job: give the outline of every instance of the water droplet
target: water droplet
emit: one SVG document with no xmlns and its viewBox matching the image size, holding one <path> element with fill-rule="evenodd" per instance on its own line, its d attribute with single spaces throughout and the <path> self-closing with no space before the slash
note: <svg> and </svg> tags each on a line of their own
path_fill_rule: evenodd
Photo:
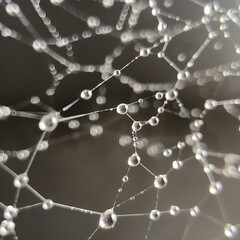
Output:
<svg viewBox="0 0 240 240">
<path fill-rule="evenodd" d="M 128 182 L 129 179 L 128 176 L 124 176 L 122 179 L 123 182 Z"/>
<path fill-rule="evenodd" d="M 165 95 L 166 100 L 171 101 L 175 100 L 176 99 L 178 95 L 178 91 L 173 89 L 172 89 L 168 91 L 167 91 Z"/>
<path fill-rule="evenodd" d="M 137 131 L 141 130 L 142 126 L 141 122 L 137 121 L 134 121 L 132 125 L 132 129 L 133 131 Z"/>
<path fill-rule="evenodd" d="M 137 153 L 133 153 L 128 159 L 128 165 L 132 167 L 135 167 L 139 165 L 141 160 L 141 159 Z"/>
<path fill-rule="evenodd" d="M 198 206 L 194 206 L 194 207 L 190 209 L 190 214 L 192 217 L 196 217 L 200 214 L 200 210 Z"/>
<path fill-rule="evenodd" d="M 47 43 L 43 40 L 35 40 L 32 45 L 33 49 L 38 52 L 42 52 L 46 50 L 47 48 Z"/>
<path fill-rule="evenodd" d="M 89 28 L 94 28 L 99 27 L 101 23 L 99 18 L 95 16 L 89 16 L 87 20 L 87 24 Z"/>
<path fill-rule="evenodd" d="M 167 28 L 167 24 L 165 23 L 166 22 L 160 21 L 158 25 L 158 31 L 161 32 L 165 31 Z"/>
<path fill-rule="evenodd" d="M 91 99 L 92 95 L 92 91 L 87 89 L 86 89 L 82 91 L 80 95 L 82 99 L 87 100 Z"/>
<path fill-rule="evenodd" d="M 161 214 L 159 210 L 155 209 L 151 211 L 149 216 L 152 221 L 157 221 L 160 217 Z"/>
<path fill-rule="evenodd" d="M 10 205 L 6 207 L 4 211 L 4 218 L 7 220 L 12 220 L 12 219 L 17 217 L 19 211 L 18 208 L 15 207 L 11 205 Z"/>
<path fill-rule="evenodd" d="M 64 2 L 64 0 L 50 0 L 50 1 L 52 4 L 57 6 Z"/>
<path fill-rule="evenodd" d="M 101 135 L 103 132 L 103 127 L 100 125 L 93 125 L 92 127 L 91 125 L 90 131 L 90 135 L 94 136 L 92 137 L 97 137 Z"/>
<path fill-rule="evenodd" d="M 229 238 L 233 238 L 238 234 L 238 230 L 237 227 L 234 226 L 228 223 L 224 228 L 224 232 L 225 236 Z"/>
<path fill-rule="evenodd" d="M 164 186 L 165 188 L 168 182 L 167 177 L 166 175 L 160 175 L 156 177 L 154 181 L 154 184 L 155 188 L 160 189 L 164 188 Z"/>
<path fill-rule="evenodd" d="M 30 153 L 29 150 L 20 150 L 22 151 L 18 151 L 17 154 L 17 158 L 20 160 L 24 160 L 28 158 Z"/>
<path fill-rule="evenodd" d="M 5 119 L 9 116 L 10 116 L 11 112 L 11 109 L 8 107 L 4 106 L 0 106 L 0 120 L 4 120 Z"/>
<path fill-rule="evenodd" d="M 180 211 L 180 208 L 178 206 L 174 205 L 173 204 L 170 208 L 170 213 L 172 216 L 176 216 L 179 215 Z"/>
<path fill-rule="evenodd" d="M 183 165 L 183 161 L 178 160 L 174 160 L 176 161 L 173 161 L 172 166 L 175 170 L 180 170 L 181 169 Z"/>
<path fill-rule="evenodd" d="M 109 209 L 107 210 L 100 215 L 99 224 L 100 227 L 104 229 L 110 229 L 114 227 L 117 221 L 117 216 L 112 209 Z"/>
<path fill-rule="evenodd" d="M 127 113 L 128 109 L 128 105 L 124 103 L 118 105 L 116 110 L 118 114 L 119 114 L 123 115 Z"/>
<path fill-rule="evenodd" d="M 43 202 L 42 207 L 44 210 L 49 210 L 53 208 L 54 204 L 52 200 L 51 199 L 47 199 Z"/>
<path fill-rule="evenodd" d="M 185 61 L 186 59 L 186 54 L 184 53 L 180 53 L 177 57 L 178 61 L 181 62 Z"/>
<path fill-rule="evenodd" d="M 189 71 L 182 71 L 177 74 L 177 79 L 182 81 L 185 80 L 190 77 L 190 75 Z"/>
<path fill-rule="evenodd" d="M 121 74 L 121 70 L 114 70 L 113 75 L 116 76 L 120 76 Z"/>
<path fill-rule="evenodd" d="M 146 48 L 142 49 L 140 51 L 140 56 L 145 57 L 149 56 L 150 52 L 150 49 Z"/>
<path fill-rule="evenodd" d="M 204 105 L 205 109 L 210 110 L 212 110 L 216 108 L 218 104 L 217 105 L 217 101 L 210 99 L 206 100 L 206 101 Z"/>
<path fill-rule="evenodd" d="M 0 225 L 0 236 L 4 237 L 8 235 L 9 235 L 14 232 L 15 228 L 15 223 L 13 221 L 9 220 L 3 220 Z"/>
<path fill-rule="evenodd" d="M 221 182 L 212 182 L 209 187 L 209 192 L 214 195 L 217 195 L 220 191 L 221 193 L 222 187 L 222 186 Z"/>
<path fill-rule="evenodd" d="M 177 146 L 178 149 L 182 149 L 186 146 L 185 142 L 179 142 L 178 141 Z"/>
<path fill-rule="evenodd" d="M 209 15 L 210 16 L 214 14 L 220 9 L 220 5 L 218 1 L 212 1 L 214 2 L 207 3 L 204 8 L 204 13 L 205 15 Z"/>
<path fill-rule="evenodd" d="M 9 15 L 14 17 L 15 16 L 19 16 L 19 15 L 21 11 L 19 5 L 15 3 L 8 3 L 6 6 L 6 11 Z"/>
<path fill-rule="evenodd" d="M 154 116 L 150 118 L 149 123 L 151 126 L 156 126 L 159 122 L 159 118 L 158 118 Z"/>
<path fill-rule="evenodd" d="M 8 155 L 4 153 L 0 153 L 0 163 L 6 163 L 8 159 Z"/>
<path fill-rule="evenodd" d="M 163 98 L 164 94 L 162 92 L 158 92 L 155 94 L 155 98 L 158 100 L 161 100 Z"/>
<path fill-rule="evenodd" d="M 39 126 L 40 130 L 48 132 L 52 132 L 56 128 L 58 124 L 58 120 L 55 113 L 49 113 L 51 114 L 44 115 L 41 119 L 39 123 Z"/>
<path fill-rule="evenodd" d="M 166 149 L 163 151 L 163 155 L 166 157 L 168 157 L 172 156 L 173 153 L 171 149 Z"/>
</svg>

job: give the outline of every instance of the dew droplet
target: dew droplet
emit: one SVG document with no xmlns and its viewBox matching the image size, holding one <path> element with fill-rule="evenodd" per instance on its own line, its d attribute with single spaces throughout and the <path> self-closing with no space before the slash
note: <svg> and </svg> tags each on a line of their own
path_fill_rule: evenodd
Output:
<svg viewBox="0 0 240 240">
<path fill-rule="evenodd" d="M 52 132 L 56 128 L 58 124 L 58 120 L 56 116 L 56 113 L 49 113 L 51 114 L 44 115 L 41 119 L 39 123 L 39 126 L 40 130 L 48 132 Z"/>
<path fill-rule="evenodd" d="M 170 213 L 172 216 L 176 216 L 179 215 L 180 211 L 180 208 L 178 206 L 174 205 L 173 204 L 170 208 Z"/>
<path fill-rule="evenodd" d="M 91 99 L 92 95 L 92 91 L 88 89 L 86 89 L 82 91 L 80 95 L 81 98 L 85 100 L 87 100 Z"/>
<path fill-rule="evenodd" d="M 210 99 L 206 100 L 206 101 L 204 105 L 205 109 L 210 110 L 212 110 L 216 108 L 218 104 L 217 105 L 217 101 Z"/>
<path fill-rule="evenodd" d="M 228 223 L 224 228 L 224 232 L 225 236 L 229 238 L 233 238 L 236 237 L 237 233 L 238 235 L 238 231 L 237 227 L 234 226 Z"/>
<path fill-rule="evenodd" d="M 116 110 L 118 114 L 119 114 L 123 115 L 127 113 L 128 109 L 128 105 L 124 103 L 118 105 Z"/>
<path fill-rule="evenodd" d="M 103 229 L 110 229 L 114 227 L 117 221 L 117 216 L 112 209 L 109 209 L 107 210 L 100 215 L 99 223 L 99 227 L 101 227 Z"/>
<path fill-rule="evenodd" d="M 178 160 L 174 160 L 176 161 L 173 161 L 172 166 L 175 170 L 180 170 L 181 169 L 183 165 L 183 161 Z"/>
<path fill-rule="evenodd" d="M 196 217 L 200 214 L 200 210 L 198 206 L 194 206 L 194 207 L 190 209 L 190 214 L 192 217 Z"/>
<path fill-rule="evenodd" d="M 167 183 L 168 183 L 167 176 L 165 175 L 160 175 L 156 177 L 154 181 L 154 187 L 158 189 L 162 189 L 162 188 L 166 187 Z"/>
<path fill-rule="evenodd" d="M 0 120 L 4 120 L 5 119 L 9 116 L 10 116 L 11 112 L 11 109 L 8 107 L 4 106 L 0 106 Z"/>
<path fill-rule="evenodd" d="M 155 209 L 151 211 L 149 216 L 152 221 L 157 221 L 160 217 L 161 214 L 159 210 Z"/>
<path fill-rule="evenodd" d="M 47 199 L 43 202 L 42 207 L 44 210 L 49 210 L 53 208 L 54 204 L 52 200 L 51 199 Z"/>
<path fill-rule="evenodd" d="M 142 126 L 141 122 L 137 121 L 134 121 L 132 125 L 132 129 L 133 131 L 137 131 L 141 130 Z"/>
<path fill-rule="evenodd" d="M 135 167 L 139 165 L 141 160 L 141 159 L 137 153 L 133 153 L 128 159 L 128 165 L 132 167 Z"/>
<path fill-rule="evenodd" d="M 26 173 L 22 173 L 22 174 L 17 175 L 14 180 L 14 185 L 16 188 L 20 188 L 24 187 L 28 184 L 29 180 L 29 179 Z"/>
<path fill-rule="evenodd" d="M 155 126 L 158 125 L 159 121 L 159 118 L 154 116 L 150 118 L 149 123 L 151 126 Z"/>
<path fill-rule="evenodd" d="M 222 187 L 222 186 L 221 182 L 212 182 L 209 187 L 209 192 L 214 195 L 217 195 L 220 191 L 221 193 Z"/>
<path fill-rule="evenodd" d="M 12 219 L 17 217 L 19 211 L 18 208 L 15 207 L 11 205 L 10 205 L 6 207 L 4 211 L 4 218 L 7 220 L 12 220 Z"/>
<path fill-rule="evenodd" d="M 173 89 L 172 89 L 168 91 L 167 91 L 165 95 L 166 100 L 171 101 L 175 100 L 176 99 L 178 95 L 178 91 Z"/>
</svg>

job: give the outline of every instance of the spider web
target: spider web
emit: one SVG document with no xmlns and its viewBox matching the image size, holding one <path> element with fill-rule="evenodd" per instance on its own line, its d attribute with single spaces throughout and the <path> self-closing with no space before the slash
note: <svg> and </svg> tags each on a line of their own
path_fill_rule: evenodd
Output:
<svg viewBox="0 0 240 240">
<path fill-rule="evenodd" d="M 8 46 L 3 61 L 12 71 L 16 68 L 26 79 L 25 72 L 31 72 L 33 78 L 42 75 L 38 80 L 32 79 L 25 85 L 24 80 L 19 83 L 13 78 L 13 84 L 8 86 L 8 78 L 12 73 L 6 74 L 1 82 L 7 91 L 2 93 L 2 101 L 7 103 L 0 107 L 2 146 L 0 151 L 1 183 L 1 217 L 0 238 L 31 239 L 38 232 L 40 240 L 46 237 L 62 239 L 67 237 L 85 239 L 186 239 L 238 239 L 239 217 L 238 211 L 240 167 L 240 156 L 238 152 L 240 100 L 238 79 L 240 63 L 239 27 L 240 21 L 238 0 L 205 2 L 200 0 L 178 1 L 133 0 L 73 1 L 63 0 L 16 2 L 8 0 L 0 0 L 1 8 L 0 29 L 3 39 L 2 46 Z M 27 59 L 25 71 L 8 61 L 11 47 L 20 42 L 23 53 L 15 56 L 21 65 L 25 54 L 37 61 L 35 69 Z M 18 87 L 25 90 L 20 92 L 20 99 L 11 101 L 8 91 L 18 93 Z M 37 226 L 44 226 L 47 221 L 46 231 L 36 230 Z M 38 224 L 32 225 L 32 218 L 38 219 Z M 41 215 L 45 211 L 52 215 Z M 57 218 L 65 218 L 62 222 Z M 21 138 L 16 138 L 20 132 Z"/>
</svg>

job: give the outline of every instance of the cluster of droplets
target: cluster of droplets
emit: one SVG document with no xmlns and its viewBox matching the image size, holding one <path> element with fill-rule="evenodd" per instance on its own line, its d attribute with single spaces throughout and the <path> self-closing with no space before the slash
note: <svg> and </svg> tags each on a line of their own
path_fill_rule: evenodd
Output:
<svg viewBox="0 0 240 240">
<path fill-rule="evenodd" d="M 209 111 L 214 110 L 219 106 L 223 106 L 227 112 L 239 120 L 240 114 L 231 109 L 236 105 L 240 105 L 240 99 L 236 99 L 221 101 L 210 99 L 206 100 L 203 111 L 196 109 L 189 111 L 185 108 L 179 97 L 179 92 L 189 84 L 196 83 L 201 86 L 210 81 L 220 82 L 227 76 L 240 76 L 240 63 L 238 61 L 201 71 L 193 71 L 194 64 L 209 43 L 223 33 L 224 37 L 231 39 L 237 54 L 240 54 L 240 45 L 235 42 L 231 35 L 229 27 L 229 22 L 239 23 L 239 9 L 233 9 L 225 10 L 218 1 L 211 1 L 205 4 L 200 1 L 193 1 L 202 8 L 203 15 L 200 21 L 193 22 L 174 15 L 165 13 L 157 0 L 142 1 L 132 0 L 120 1 L 124 6 L 116 26 L 105 26 L 99 17 L 90 15 L 80 19 L 85 22 L 88 29 L 80 34 L 74 34 L 69 37 L 62 37 L 40 6 L 40 1 L 31 1 L 35 10 L 52 36 L 51 43 L 35 34 L 33 34 L 33 40 L 30 44 L 33 50 L 40 54 L 46 54 L 66 68 L 64 72 L 58 72 L 57 68 L 53 62 L 48 66 L 53 79 L 53 84 L 45 93 L 53 97 L 57 88 L 66 75 L 81 72 L 100 72 L 103 81 L 91 89 L 81 89 L 79 98 L 62 109 L 62 111 L 66 111 L 81 100 L 89 100 L 95 97 L 95 90 L 99 88 L 99 94 L 96 98 L 97 105 L 104 105 L 107 100 L 105 95 L 104 84 L 113 78 L 118 79 L 121 84 L 127 84 L 137 94 L 147 91 L 155 93 L 149 97 L 159 103 L 154 114 L 149 119 L 137 120 L 132 116 L 139 111 L 139 107 L 148 108 L 147 99 L 140 98 L 137 102 L 129 103 L 121 103 L 115 107 L 74 116 L 62 117 L 60 112 L 53 110 L 44 114 L 40 113 L 35 115 L 27 112 L 22 112 L 6 106 L 0 106 L 0 120 L 5 120 L 9 117 L 22 117 L 38 119 L 38 126 L 42 134 L 38 143 L 32 148 L 15 151 L 0 151 L 0 165 L 14 177 L 13 184 L 19 194 L 22 188 L 27 188 L 41 200 L 40 204 L 43 210 L 49 210 L 55 207 L 62 207 L 71 210 L 77 210 L 83 213 L 99 216 L 97 228 L 110 229 L 115 226 L 121 214 L 116 214 L 115 210 L 119 194 L 123 191 L 123 185 L 129 181 L 128 174 L 131 168 L 142 167 L 153 176 L 152 186 L 158 192 L 168 187 L 169 173 L 173 170 L 179 171 L 183 168 L 185 159 L 181 159 L 180 154 L 183 149 L 189 146 L 192 150 L 194 159 L 201 163 L 204 172 L 209 180 L 209 193 L 217 197 L 224 190 L 222 182 L 215 180 L 213 173 L 234 178 L 240 178 L 240 155 L 221 155 L 224 159 L 225 166 L 221 169 L 208 162 L 208 156 L 219 156 L 220 153 L 211 152 L 203 143 L 203 135 L 201 129 L 205 123 L 205 117 Z M 97 212 L 56 203 L 50 199 L 46 199 L 34 190 L 29 184 L 28 172 L 37 152 L 47 150 L 49 145 L 48 141 L 44 140 L 45 134 L 55 131 L 61 122 L 66 122 L 71 130 L 78 129 L 80 125 L 79 118 L 88 116 L 90 121 L 97 121 L 101 112 L 114 110 L 123 118 L 130 118 L 131 124 L 129 131 L 133 136 L 124 135 L 120 137 L 119 142 L 120 146 L 128 146 L 132 143 L 134 151 L 126 160 L 128 167 L 128 171 L 122 178 L 122 183 L 117 194 L 114 206 L 103 212 Z M 156 142 L 151 145 L 147 138 L 139 139 L 138 135 L 146 125 L 157 128 L 160 122 L 161 115 L 167 111 L 171 113 L 167 108 L 168 104 L 176 103 L 179 108 L 178 116 L 192 121 L 189 126 L 191 133 L 182 141 L 177 141 L 173 147 L 165 147 L 162 143 Z M 74 53 L 72 44 L 82 39 L 90 38 L 95 35 L 102 35 L 113 34 L 115 27 L 118 32 L 122 47 L 116 47 L 112 53 L 105 57 L 105 62 L 101 65 L 83 65 L 70 60 Z M 141 58 L 145 58 L 156 55 L 159 61 L 166 61 L 176 72 L 176 78 L 174 83 L 141 83 L 124 73 L 124 69 L 134 62 Z M 181 69 L 167 56 L 166 51 L 169 44 L 176 35 L 199 28 L 201 24 L 205 26 L 208 33 L 208 37 L 187 63 L 185 68 Z M 149 156 L 154 156 L 161 153 L 163 157 L 171 159 L 176 151 L 179 156 L 172 161 L 171 168 L 167 173 L 155 174 L 143 164 L 145 160 L 141 158 L 138 150 L 146 147 Z M 6 206 L 2 204 L 4 220 L 0 223 L 0 237 L 15 235 L 15 226 L 14 219 L 18 216 L 19 210 L 14 204 Z M 144 215 L 149 217 L 150 222 L 159 220 L 162 214 L 167 213 L 173 216 L 177 216 L 182 212 L 187 211 L 191 217 L 197 218 L 202 213 L 198 204 L 188 209 L 182 209 L 176 205 L 171 205 L 168 211 L 160 211 L 156 205 L 152 210 Z M 148 47 L 136 44 L 135 49 L 138 55 L 119 69 L 113 69 L 113 61 L 122 54 L 124 47 L 131 43 L 137 42 L 138 39 L 145 40 L 152 46 Z M 19 18 L 30 33 L 34 33 L 35 30 L 23 13 L 19 5 L 9 0 L 0 1 L 5 7 L 6 12 L 9 16 Z M 156 29 L 136 31 L 134 29 L 138 22 L 141 12 L 150 7 L 151 14 L 157 21 Z M 20 160 L 30 160 L 27 168 L 22 174 L 16 174 L 5 165 L 9 157 L 16 157 Z M 0 30 L 3 37 L 11 37 L 20 41 L 25 37 L 0 23 Z M 235 238 L 238 234 L 238 226 L 225 222 L 223 232 L 227 238 Z M 103 126 L 94 123 L 89 130 L 89 134 L 94 137 L 100 136 L 103 132 Z M 54 6 L 60 7 L 72 14 L 65 0 L 49 0 Z M 168 19 L 185 24 L 174 32 L 169 26 Z M 62 56 L 52 49 L 51 44 L 59 48 L 66 48 L 66 52 L 69 59 Z M 113 0 L 102 0 L 101 3 L 104 8 L 109 9 L 117 2 Z M 165 0 L 162 5 L 166 8 L 171 8 L 174 4 L 174 0 Z M 38 104 L 42 101 L 37 95 L 30 99 L 30 104 Z M 185 62 L 187 58 L 185 53 L 180 53 L 177 58 L 179 62 Z M 223 47 L 219 41 L 214 44 L 214 49 L 218 50 Z M 133 201 L 145 192 L 145 190 L 129 198 Z M 211 22 L 219 23 L 219 29 L 212 28 Z M 128 21 L 129 29 L 125 30 L 124 25 Z M 131 12 L 128 18 L 129 8 Z M 163 45 L 162 50 L 158 48 Z M 92 238 L 95 232 L 88 239 Z"/>
</svg>

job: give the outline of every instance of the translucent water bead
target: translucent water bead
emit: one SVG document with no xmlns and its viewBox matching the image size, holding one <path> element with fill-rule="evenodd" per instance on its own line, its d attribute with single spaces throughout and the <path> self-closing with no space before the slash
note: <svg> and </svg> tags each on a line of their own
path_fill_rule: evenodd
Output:
<svg viewBox="0 0 240 240">
<path fill-rule="evenodd" d="M 234 226 L 228 223 L 224 228 L 224 232 L 225 236 L 231 239 L 235 237 L 236 237 L 237 233 L 238 235 L 238 231 L 237 227 Z"/>
<path fill-rule="evenodd" d="M 12 219 L 17 217 L 19 211 L 18 208 L 14 207 L 11 205 L 10 205 L 6 207 L 4 211 L 4 218 L 7 220 L 12 220 Z"/>
<path fill-rule="evenodd" d="M 196 217 L 200 214 L 200 210 L 198 206 L 194 206 L 194 207 L 190 209 L 190 214 L 192 217 Z"/>
<path fill-rule="evenodd" d="M 113 6 L 114 4 L 114 0 L 103 0 L 102 3 L 105 8 L 109 8 Z"/>
<path fill-rule="evenodd" d="M 210 99 L 206 100 L 206 101 L 204 105 L 205 109 L 210 110 L 212 110 L 216 108 L 218 104 L 217 105 L 217 101 Z"/>
<path fill-rule="evenodd" d="M 133 5 L 134 4 L 136 0 L 124 0 L 125 4 L 129 5 Z"/>
<path fill-rule="evenodd" d="M 141 122 L 137 121 L 134 121 L 132 125 L 132 129 L 133 131 L 137 131 L 141 130 L 142 126 Z"/>
<path fill-rule="evenodd" d="M 50 0 L 50 1 L 52 4 L 57 6 L 58 5 L 59 5 L 65 1 L 63 0 Z"/>
<path fill-rule="evenodd" d="M 116 110 L 118 114 L 123 115 L 127 113 L 128 109 L 128 105 L 124 103 L 122 103 L 118 105 Z"/>
<path fill-rule="evenodd" d="M 13 221 L 9 220 L 3 220 L 0 225 L 0 236 L 4 237 L 8 235 L 9 235 L 14 232 L 15 228 L 15 223 Z"/>
<path fill-rule="evenodd" d="M 11 112 L 10 108 L 5 106 L 0 106 L 0 120 L 4 120 L 5 119 L 9 116 L 10 116 Z"/>
<path fill-rule="evenodd" d="M 172 205 L 170 208 L 170 214 L 173 216 L 175 216 L 179 215 L 180 211 L 180 208 L 178 206 Z"/>
<path fill-rule="evenodd" d="M 177 74 L 177 79 L 179 80 L 183 80 L 181 81 L 185 80 L 190 77 L 190 75 L 189 71 L 182 71 Z"/>
<path fill-rule="evenodd" d="M 15 3 L 8 3 L 6 6 L 6 10 L 7 14 L 10 14 L 8 15 L 15 17 L 13 16 L 17 16 L 19 15 L 21 11 L 19 5 Z"/>
<path fill-rule="evenodd" d="M 141 159 L 137 153 L 133 153 L 128 159 L 128 165 L 132 167 L 135 167 L 139 165 L 141 160 Z"/>
<path fill-rule="evenodd" d="M 122 180 L 122 181 L 126 183 L 126 181 L 127 183 L 129 179 L 127 175 L 123 177 Z"/>
<path fill-rule="evenodd" d="M 4 153 L 0 153 L 0 163 L 6 163 L 8 159 L 8 155 Z"/>
<path fill-rule="evenodd" d="M 204 121 L 200 119 L 201 120 L 198 119 L 194 121 L 194 125 L 196 128 L 200 128 L 201 127 L 204 125 Z"/>
<path fill-rule="evenodd" d="M 217 195 L 220 191 L 221 193 L 222 187 L 222 186 L 221 182 L 212 182 L 209 187 L 209 192 L 214 195 Z"/>
<path fill-rule="evenodd" d="M 101 227 L 103 229 L 110 229 L 114 227 L 117 221 L 117 216 L 112 209 L 109 209 L 107 210 L 100 215 L 99 223 L 99 227 Z"/>
<path fill-rule="evenodd" d="M 24 187 L 28 184 L 29 180 L 29 179 L 26 173 L 22 173 L 22 174 L 17 175 L 14 180 L 14 185 L 16 188 L 20 188 Z"/>
<path fill-rule="evenodd" d="M 92 91 L 87 89 L 86 89 L 82 91 L 80 95 L 81 98 L 85 100 L 87 100 L 91 99 L 92 95 Z"/>
<path fill-rule="evenodd" d="M 33 49 L 37 52 L 42 52 L 46 50 L 47 48 L 47 43 L 43 40 L 35 40 L 32 45 Z"/>
<path fill-rule="evenodd" d="M 173 152 L 171 149 L 166 149 L 163 151 L 163 155 L 166 157 L 168 157 L 172 156 Z"/>
<path fill-rule="evenodd" d="M 120 76 L 121 74 L 121 70 L 114 70 L 113 75 L 114 76 Z"/>
<path fill-rule="evenodd" d="M 218 1 L 212 1 L 214 2 L 209 2 L 209 3 L 205 5 L 204 10 L 204 14 L 210 16 L 214 14 L 220 9 L 220 5 Z"/>
<path fill-rule="evenodd" d="M 150 118 L 149 123 L 151 126 L 154 126 L 158 125 L 159 122 L 159 118 L 158 118 L 154 116 Z"/>
<path fill-rule="evenodd" d="M 95 16 L 89 16 L 87 20 L 87 24 L 89 28 L 95 28 L 99 27 L 101 23 L 99 18 Z"/>
<path fill-rule="evenodd" d="M 155 209 L 151 211 L 149 216 L 152 221 L 157 221 L 160 217 L 161 214 L 159 210 Z"/>
<path fill-rule="evenodd" d="M 166 100 L 171 101 L 175 100 L 176 99 L 178 95 L 178 91 L 174 89 L 170 89 L 172 90 L 167 91 L 165 95 Z"/>
<path fill-rule="evenodd" d="M 42 207 L 44 210 L 49 210 L 53 208 L 54 204 L 52 200 L 51 199 L 47 199 L 43 202 Z"/>
<path fill-rule="evenodd" d="M 186 146 L 185 142 L 179 142 L 178 141 L 177 146 L 178 149 L 182 149 Z"/>
<path fill-rule="evenodd" d="M 172 166 L 175 170 L 180 170 L 183 166 L 183 161 L 178 160 L 174 160 L 176 161 L 173 161 Z"/>
<path fill-rule="evenodd" d="M 167 28 L 167 23 L 166 23 L 162 21 L 160 21 L 158 25 L 158 31 L 161 32 L 165 31 Z"/>
<path fill-rule="evenodd" d="M 29 150 L 20 150 L 22 151 L 18 151 L 17 154 L 17 158 L 20 160 L 24 160 L 28 158 L 30 153 Z"/>
<path fill-rule="evenodd" d="M 51 114 L 44 115 L 41 119 L 39 123 L 39 126 L 40 130 L 48 132 L 52 132 L 57 127 L 58 123 L 58 119 L 55 113 L 49 113 Z"/>
<path fill-rule="evenodd" d="M 162 189 L 162 188 L 166 187 L 166 186 L 168 182 L 167 176 L 165 175 L 160 175 L 156 177 L 154 181 L 154 187 L 158 189 Z"/>
<path fill-rule="evenodd" d="M 164 94 L 162 92 L 158 92 L 155 94 L 155 98 L 158 100 L 161 100 L 163 98 Z"/>
<path fill-rule="evenodd" d="M 142 49 L 140 51 L 140 56 L 145 57 L 149 56 L 150 52 L 150 49 L 146 48 Z"/>
</svg>

